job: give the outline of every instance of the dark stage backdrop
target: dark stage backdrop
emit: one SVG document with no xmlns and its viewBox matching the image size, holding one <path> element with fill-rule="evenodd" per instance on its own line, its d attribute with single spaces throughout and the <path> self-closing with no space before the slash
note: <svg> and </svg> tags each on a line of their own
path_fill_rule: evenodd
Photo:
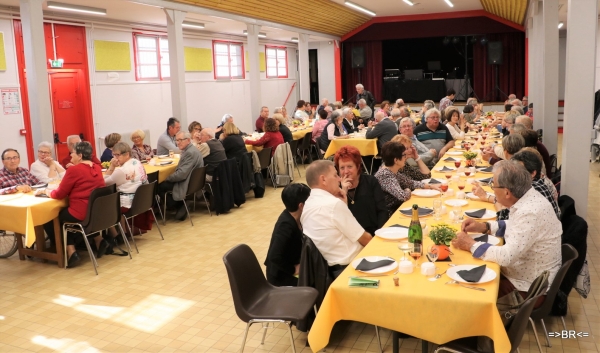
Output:
<svg viewBox="0 0 600 353">
<path fill-rule="evenodd" d="M 345 102 L 351 101 L 355 102 L 357 93 L 355 87 L 357 83 L 362 83 L 366 90 L 370 91 L 378 104 L 382 100 L 383 82 L 382 51 L 382 41 L 369 41 L 367 42 L 361 42 L 343 43 L 343 81 L 344 93 L 343 98 Z M 364 47 L 365 59 L 365 63 L 364 68 L 360 69 L 360 74 L 358 69 L 352 69 L 352 47 Z"/>
</svg>

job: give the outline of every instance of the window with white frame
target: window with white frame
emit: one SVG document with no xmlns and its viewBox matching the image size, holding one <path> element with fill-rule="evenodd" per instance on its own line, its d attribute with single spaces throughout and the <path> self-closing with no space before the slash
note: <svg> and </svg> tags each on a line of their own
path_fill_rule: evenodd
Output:
<svg viewBox="0 0 600 353">
<path fill-rule="evenodd" d="M 168 41 L 166 37 L 155 35 L 139 34 L 135 34 L 134 38 L 136 61 L 136 80 L 164 80 L 170 77 Z"/>
<path fill-rule="evenodd" d="M 285 47 L 279 47 L 265 46 L 266 56 L 266 78 L 288 78 L 287 63 L 287 51 Z"/>
<path fill-rule="evenodd" d="M 242 43 L 235 42 L 213 41 L 214 69 L 214 73 L 215 79 L 245 79 L 244 60 L 244 52 Z"/>
</svg>

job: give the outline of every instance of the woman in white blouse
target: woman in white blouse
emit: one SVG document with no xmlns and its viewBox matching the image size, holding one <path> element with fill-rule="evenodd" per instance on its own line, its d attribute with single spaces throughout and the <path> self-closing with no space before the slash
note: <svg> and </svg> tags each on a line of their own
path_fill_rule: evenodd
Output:
<svg viewBox="0 0 600 353">
<path fill-rule="evenodd" d="M 452 136 L 455 140 L 459 139 L 463 139 L 465 134 L 464 131 L 465 123 L 464 119 L 460 115 L 458 109 L 454 107 L 448 107 L 446 110 L 446 116 L 448 120 L 446 125 Z"/>
<path fill-rule="evenodd" d="M 65 173 L 65 169 L 56 161 L 52 157 L 52 151 L 53 145 L 50 143 L 45 141 L 38 144 L 38 159 L 31 165 L 30 172 L 33 175 L 39 180 L 44 183 L 48 183 L 55 180 L 62 179 Z"/>
</svg>

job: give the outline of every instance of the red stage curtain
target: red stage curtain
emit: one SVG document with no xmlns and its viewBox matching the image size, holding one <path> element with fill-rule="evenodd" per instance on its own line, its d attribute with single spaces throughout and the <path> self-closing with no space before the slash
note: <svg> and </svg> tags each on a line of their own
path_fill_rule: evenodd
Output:
<svg viewBox="0 0 600 353">
<path fill-rule="evenodd" d="M 381 102 L 382 97 L 383 77 L 382 54 L 382 41 L 369 41 L 367 42 L 356 42 L 344 43 L 344 88 L 344 102 L 353 101 L 354 103 L 357 94 L 355 87 L 357 83 L 362 83 L 366 90 L 371 91 L 377 103 Z M 352 69 L 352 47 L 364 47 L 365 59 L 365 67 L 361 69 Z"/>
<path fill-rule="evenodd" d="M 499 88 L 507 95 L 513 93 L 520 99 L 525 93 L 525 35 L 522 33 L 505 33 L 501 34 L 487 34 L 488 41 L 501 41 L 503 45 L 503 64 L 498 65 Z M 498 92 L 492 93 L 495 87 L 496 73 L 495 65 L 488 65 L 487 46 L 483 46 L 479 43 L 475 43 L 473 47 L 473 88 L 481 101 L 504 101 L 507 97 Z"/>
</svg>

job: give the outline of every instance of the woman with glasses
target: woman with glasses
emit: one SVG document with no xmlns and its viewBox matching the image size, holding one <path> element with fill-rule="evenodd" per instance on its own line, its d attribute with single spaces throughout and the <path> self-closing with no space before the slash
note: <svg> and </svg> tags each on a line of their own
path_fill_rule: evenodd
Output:
<svg viewBox="0 0 600 353">
<path fill-rule="evenodd" d="M 200 133 L 203 129 L 201 124 L 197 121 L 194 121 L 188 126 L 188 130 L 192 137 L 192 144 L 193 144 L 197 147 L 201 144 L 200 137 Z"/>
<path fill-rule="evenodd" d="M 153 151 L 150 145 L 144 144 L 145 132 L 141 130 L 137 130 L 132 133 L 131 138 L 133 145 L 131 149 L 131 157 L 140 161 L 148 160 L 152 158 L 154 155 Z"/>
<path fill-rule="evenodd" d="M 64 176 L 66 170 L 56 161 L 52 158 L 52 151 L 53 145 L 50 143 L 45 141 L 38 144 L 38 159 L 30 166 L 30 173 L 36 177 L 40 182 L 45 183 L 60 179 Z"/>
</svg>

